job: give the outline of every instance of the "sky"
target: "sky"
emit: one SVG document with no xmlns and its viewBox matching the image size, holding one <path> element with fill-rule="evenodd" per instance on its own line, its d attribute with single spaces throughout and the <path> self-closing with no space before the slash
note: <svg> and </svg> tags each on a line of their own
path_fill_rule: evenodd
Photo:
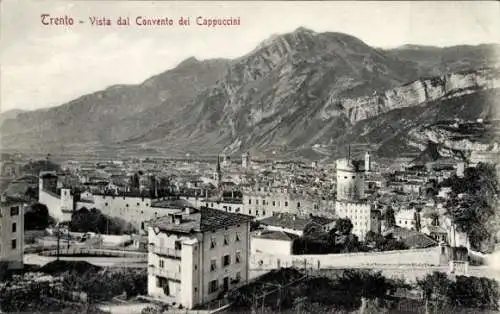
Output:
<svg viewBox="0 0 500 314">
<path fill-rule="evenodd" d="M 371 46 L 389 48 L 409 44 L 448 46 L 464 44 L 500 43 L 500 2 L 494 2 L 327 2 L 296 2 L 244 1 L 222 2 L 203 1 L 199 2 L 153 1 L 84 1 L 2 0 L 1 5 L 0 32 L 0 112 L 14 109 L 33 110 L 60 105 L 85 94 L 97 91 L 116 84 L 138 84 L 150 77 L 174 67 L 184 59 L 193 56 L 200 60 L 214 58 L 236 58 L 249 52 L 269 36 L 290 32 L 302 26 L 317 32 L 333 31 L 346 33 L 357 37 Z M 196 25 L 195 20 L 199 16 L 206 18 L 240 17 L 240 26 L 208 27 Z M 172 26 L 137 26 L 135 20 L 137 16 L 170 18 L 176 23 Z M 75 25 L 42 25 L 41 14 L 48 14 L 52 17 L 72 17 Z M 89 19 L 94 16 L 110 18 L 112 26 L 92 26 Z M 131 26 L 118 26 L 115 21 L 120 17 L 130 17 Z M 180 17 L 190 17 L 191 26 L 176 25 Z"/>
</svg>

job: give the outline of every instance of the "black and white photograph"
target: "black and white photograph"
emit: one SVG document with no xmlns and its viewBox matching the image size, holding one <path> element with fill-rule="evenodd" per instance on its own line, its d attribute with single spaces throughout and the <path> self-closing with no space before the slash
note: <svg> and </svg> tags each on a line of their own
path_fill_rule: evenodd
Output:
<svg viewBox="0 0 500 314">
<path fill-rule="evenodd" d="M 0 10 L 0 313 L 193 314 L 239 313 L 248 314 L 294 313 L 299 314 L 451 314 L 500 313 L 500 1 L 98 1 L 2 0 Z"/>
</svg>

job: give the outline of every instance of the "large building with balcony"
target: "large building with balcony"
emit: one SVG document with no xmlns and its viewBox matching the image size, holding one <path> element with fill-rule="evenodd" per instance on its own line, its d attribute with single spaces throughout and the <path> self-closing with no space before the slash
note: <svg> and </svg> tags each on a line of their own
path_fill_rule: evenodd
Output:
<svg viewBox="0 0 500 314">
<path fill-rule="evenodd" d="M 153 220 L 148 225 L 148 241 L 149 245 L 148 262 L 148 295 L 154 298 L 189 309 L 218 298 L 223 293 L 229 290 L 240 286 L 248 280 L 249 272 L 248 266 L 250 249 L 250 224 L 252 217 L 236 213 L 226 212 L 220 210 L 203 207 L 201 209 L 187 208 Z"/>
<path fill-rule="evenodd" d="M 24 223 L 24 218 L 25 204 L 19 202 L 2 199 L 0 206 L 0 264 L 7 264 L 8 269 L 19 269 L 23 268 Z"/>
</svg>

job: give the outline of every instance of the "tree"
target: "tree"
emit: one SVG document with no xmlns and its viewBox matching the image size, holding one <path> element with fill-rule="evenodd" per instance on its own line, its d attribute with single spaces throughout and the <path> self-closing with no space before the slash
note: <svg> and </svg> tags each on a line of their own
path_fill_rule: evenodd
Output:
<svg viewBox="0 0 500 314">
<path fill-rule="evenodd" d="M 250 231 L 254 231 L 259 229 L 260 227 L 260 221 L 256 220 L 252 220 L 250 224 Z"/>
<path fill-rule="evenodd" d="M 341 218 L 336 221 L 335 228 L 341 235 L 345 235 L 346 236 L 350 234 L 353 228 L 353 225 L 350 219 L 346 218 Z"/>
<path fill-rule="evenodd" d="M 310 222 L 312 223 L 308 223 L 304 228 L 303 233 L 304 236 L 312 236 L 317 234 L 323 232 L 322 227 L 317 224 L 313 222 Z"/>
<path fill-rule="evenodd" d="M 361 298 L 361 302 L 360 313 L 365 313 L 368 300 L 380 299 L 384 299 L 392 288 L 392 284 L 379 272 L 375 272 L 364 270 L 347 270 L 339 279 L 339 285 L 354 295 Z"/>
<path fill-rule="evenodd" d="M 436 309 L 443 305 L 444 303 L 448 303 L 448 298 L 453 282 L 449 279 L 445 273 L 434 271 L 433 273 L 427 275 L 423 278 L 417 280 L 417 286 L 423 291 L 425 302 L 425 306 L 426 314 L 430 314 L 430 302 L 434 300 L 434 306 Z"/>
<path fill-rule="evenodd" d="M 387 228 L 393 227 L 396 223 L 395 218 L 394 208 L 393 210 L 392 206 L 389 206 L 386 210 L 384 214 L 384 219 L 386 223 Z"/>
<path fill-rule="evenodd" d="M 328 246 L 333 249 L 335 247 L 336 243 L 337 230 L 336 228 L 332 228 L 328 233 Z"/>
<path fill-rule="evenodd" d="M 451 187 L 452 191 L 451 197 L 445 205 L 448 214 L 457 226 L 459 231 L 466 232 L 469 237 L 471 247 L 479 251 L 487 240 L 491 239 L 494 229 L 491 218 L 495 216 L 495 209 L 497 200 L 496 196 L 499 191 L 495 167 L 489 164 L 480 163 L 475 167 L 467 168 L 463 178 L 454 176 L 442 182 L 440 186 L 446 186 Z M 458 196 L 462 193 L 462 197 Z"/>
<path fill-rule="evenodd" d="M 25 218 L 25 224 L 24 226 L 25 230 L 43 230 L 47 228 L 50 224 L 54 222 L 53 218 L 49 216 L 48 208 L 44 204 L 36 203 L 31 205 L 28 211 L 27 210 L 24 216 Z"/>
<path fill-rule="evenodd" d="M 140 187 L 140 177 L 138 173 L 137 172 L 133 174 L 131 178 L 131 182 L 130 185 L 132 189 L 139 189 Z"/>
</svg>

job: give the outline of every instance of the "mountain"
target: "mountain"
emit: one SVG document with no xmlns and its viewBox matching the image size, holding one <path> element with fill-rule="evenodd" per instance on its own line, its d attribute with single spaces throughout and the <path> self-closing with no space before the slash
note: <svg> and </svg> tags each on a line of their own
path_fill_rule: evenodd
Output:
<svg viewBox="0 0 500 314">
<path fill-rule="evenodd" d="M 199 61 L 194 58 L 189 58 L 173 69 L 153 77 L 138 85 L 116 85 L 95 93 L 85 95 L 66 104 L 57 107 L 18 114 L 15 119 L 4 119 L 0 129 L 3 147 L 42 149 L 47 146 L 57 149 L 66 144 L 109 144 L 130 136 L 146 128 L 154 126 L 157 111 L 174 115 L 182 109 L 182 104 L 191 102 L 200 91 L 214 84 L 220 79 L 227 69 L 229 64 L 228 60 L 217 60 Z"/>
<path fill-rule="evenodd" d="M 373 48 L 353 36 L 334 32 L 317 33 L 302 27 L 291 33 L 273 36 L 242 57 L 232 60 L 197 60 L 191 57 L 173 69 L 151 78 L 139 85 L 117 86 L 81 97 L 64 105 L 47 110 L 21 113 L 14 118 L 4 120 L 0 128 L 2 147 L 24 150 L 49 150 L 53 153 L 64 150 L 107 151 L 145 149 L 169 155 L 190 153 L 194 154 L 237 153 L 248 150 L 254 155 L 270 155 L 318 158 L 333 155 L 348 143 L 362 143 L 379 150 L 382 154 L 388 151 L 396 153 L 414 150 L 410 133 L 423 124 L 451 117 L 476 119 L 492 117 L 500 75 L 497 70 L 483 67 L 491 65 L 493 45 L 442 48 L 424 47 L 416 49 L 412 46 L 389 50 Z M 448 69 L 458 70 L 452 74 Z"/>
<path fill-rule="evenodd" d="M 395 57 L 407 60 L 411 60 L 419 70 L 419 76 L 438 76 L 446 73 L 466 71 L 472 69 L 477 69 L 499 64 L 500 58 L 499 54 L 500 48 L 500 44 L 483 44 L 475 46 L 464 45 L 441 48 L 431 46 L 405 45 L 399 48 L 386 50 L 386 52 Z"/>
</svg>

